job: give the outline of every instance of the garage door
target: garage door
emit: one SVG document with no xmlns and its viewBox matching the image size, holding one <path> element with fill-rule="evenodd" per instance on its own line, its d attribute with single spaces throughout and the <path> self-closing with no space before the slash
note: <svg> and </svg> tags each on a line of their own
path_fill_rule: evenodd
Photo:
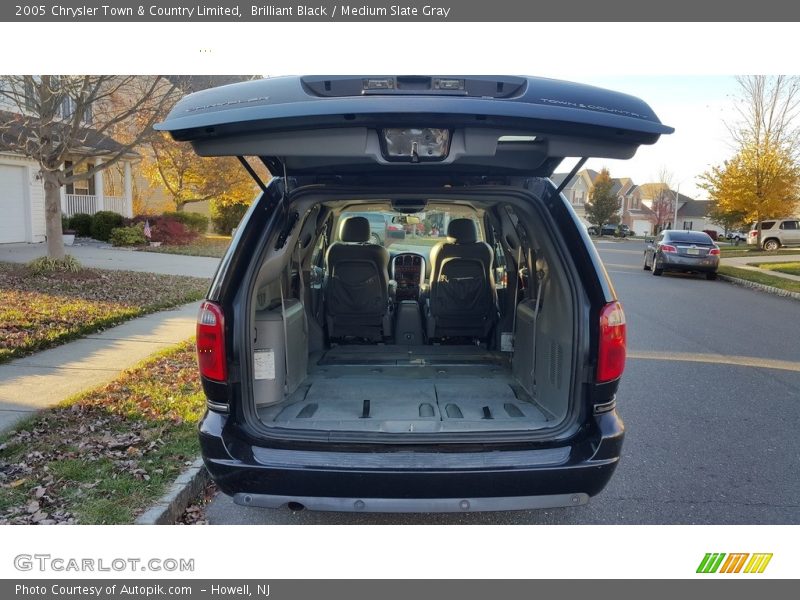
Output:
<svg viewBox="0 0 800 600">
<path fill-rule="evenodd" d="M 652 225 L 649 220 L 633 220 L 631 228 L 637 236 L 638 235 L 649 234 L 651 231 Z"/>
<path fill-rule="evenodd" d="M 22 242 L 26 241 L 25 196 L 24 192 L 25 184 L 25 168 L 16 166 L 0 165 L 0 216 L 0 243 Z"/>
</svg>

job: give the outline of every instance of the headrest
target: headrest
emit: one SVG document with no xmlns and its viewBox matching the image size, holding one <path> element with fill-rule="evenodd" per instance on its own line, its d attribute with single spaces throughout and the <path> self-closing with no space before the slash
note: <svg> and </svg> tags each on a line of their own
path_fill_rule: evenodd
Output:
<svg viewBox="0 0 800 600">
<path fill-rule="evenodd" d="M 465 218 L 459 218 L 450 221 L 447 232 L 448 237 L 455 239 L 458 244 L 474 243 L 478 241 L 478 231 L 475 223 L 473 220 Z"/>
<path fill-rule="evenodd" d="M 359 216 L 355 217 L 350 217 L 344 220 L 341 226 L 340 233 L 340 239 L 344 242 L 353 242 L 362 243 L 367 242 L 370 238 L 370 224 L 367 218 Z"/>
</svg>

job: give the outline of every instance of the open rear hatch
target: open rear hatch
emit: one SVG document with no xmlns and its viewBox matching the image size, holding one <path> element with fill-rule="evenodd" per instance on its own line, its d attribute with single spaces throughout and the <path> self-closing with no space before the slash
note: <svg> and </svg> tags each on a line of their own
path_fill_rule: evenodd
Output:
<svg viewBox="0 0 800 600">
<path fill-rule="evenodd" d="M 656 143 L 660 135 L 671 133 L 645 102 L 632 96 L 585 85 L 540 78 L 471 76 L 308 76 L 256 80 L 193 93 L 180 101 L 156 129 L 167 131 L 178 141 L 189 141 L 200 156 L 260 156 L 275 175 L 388 174 L 431 174 L 437 172 L 494 175 L 550 176 L 565 156 L 623 159 L 632 157 L 639 145 Z"/>
<path fill-rule="evenodd" d="M 496 203 L 535 200 L 535 195 L 520 184 L 523 178 L 549 177 L 565 157 L 630 158 L 641 144 L 651 144 L 674 129 L 663 125 L 645 102 L 630 96 L 588 86 L 539 78 L 495 77 L 318 76 L 264 79 L 199 92 L 182 99 L 157 128 L 191 144 L 200 156 L 240 156 L 258 156 L 274 175 L 302 179 L 290 202 L 324 192 L 332 211 L 337 201 L 350 201 L 370 186 L 302 186 L 306 183 L 328 183 L 334 177 L 368 180 L 391 190 L 401 183 L 410 201 L 444 198 L 456 190 L 441 183 L 427 196 L 416 197 L 418 176 L 506 178 L 515 196 L 484 197 L 496 191 L 478 190 L 476 198 L 465 198 L 488 210 Z M 309 318 L 304 294 L 283 298 L 290 285 L 277 285 L 280 293 L 274 307 L 268 302 L 250 314 L 257 337 L 244 352 L 265 352 L 271 362 L 260 375 L 254 358 L 253 403 L 261 423 L 290 431 L 315 429 L 331 440 L 346 433 L 445 433 L 555 430 L 570 415 L 582 387 L 576 383 L 583 360 L 576 354 L 588 346 L 588 327 L 579 331 L 579 297 L 557 248 L 551 226 L 523 205 L 519 211 L 520 222 L 536 235 L 519 237 L 516 221 L 497 212 L 496 217 L 506 223 L 503 238 L 519 240 L 505 251 L 544 273 L 532 253 L 551 266 L 549 277 L 536 285 L 537 294 L 509 308 L 517 338 L 512 358 L 495 344 L 438 347 L 424 341 L 411 348 L 388 344 L 357 348 L 309 343 L 304 319 Z M 261 269 L 275 278 L 245 283 L 257 297 L 257 286 L 270 286 L 293 270 L 290 262 L 296 251 L 298 265 L 323 230 L 315 219 L 296 228 L 288 216 L 282 233 L 271 246 L 264 242 L 264 266 L 274 257 L 276 268 Z M 297 249 L 298 232 L 308 229 L 308 244 Z M 523 250 L 519 239 L 536 240 L 537 247 Z M 307 264 L 294 272 L 310 272 Z M 252 380 L 245 369 L 242 381 Z"/>
</svg>

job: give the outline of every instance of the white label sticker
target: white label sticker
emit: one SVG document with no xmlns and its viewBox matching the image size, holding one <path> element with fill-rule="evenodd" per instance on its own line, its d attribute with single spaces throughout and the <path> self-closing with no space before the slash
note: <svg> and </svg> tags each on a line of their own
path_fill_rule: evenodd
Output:
<svg viewBox="0 0 800 600">
<path fill-rule="evenodd" d="M 513 352 L 514 346 L 514 336 L 513 332 L 501 332 L 501 352 Z"/>
<path fill-rule="evenodd" d="M 254 362 L 255 380 L 262 380 L 266 379 L 271 380 L 275 380 L 275 355 L 273 349 L 268 349 L 264 350 L 256 350 L 254 353 Z"/>
</svg>

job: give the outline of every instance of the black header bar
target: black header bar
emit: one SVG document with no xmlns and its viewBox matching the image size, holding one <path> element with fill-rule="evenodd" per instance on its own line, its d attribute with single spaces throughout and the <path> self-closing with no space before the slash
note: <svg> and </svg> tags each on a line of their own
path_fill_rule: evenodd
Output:
<svg viewBox="0 0 800 600">
<path fill-rule="evenodd" d="M 639 0 L 571 0 L 567 2 L 504 0 L 431 0 L 427 2 L 378 0 L 351 3 L 334 0 L 285 1 L 275 0 L 248 2 L 162 0 L 141 2 L 102 0 L 81 0 L 3 2 L 0 6 L 0 22 L 333 22 L 664 22 L 800 22 L 800 3 L 781 0 L 762 0 L 757 3 L 740 3 L 727 0 L 673 0 L 669 2 L 643 2 Z M 613 32 L 608 32 L 606 40 L 614 40 Z"/>
</svg>

